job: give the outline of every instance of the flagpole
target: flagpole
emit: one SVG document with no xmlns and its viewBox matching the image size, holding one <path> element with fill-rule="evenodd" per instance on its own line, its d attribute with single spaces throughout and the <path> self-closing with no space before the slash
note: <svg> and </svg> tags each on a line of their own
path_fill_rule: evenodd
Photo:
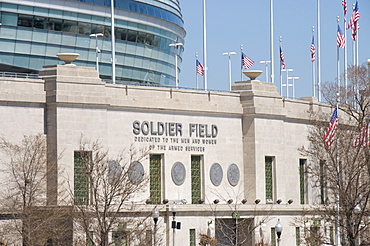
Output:
<svg viewBox="0 0 370 246">
<path fill-rule="evenodd" d="M 347 45 L 346 24 L 346 11 L 347 6 L 344 6 L 345 9 L 344 14 L 344 30 L 343 28 L 344 34 L 344 39 L 345 43 L 344 52 L 344 75 L 345 93 L 345 101 L 347 102 L 348 84 L 347 62 Z"/>
<path fill-rule="evenodd" d="M 356 48 L 356 66 L 359 66 L 359 27 L 358 29 L 359 25 L 357 21 L 356 23 L 356 42 L 355 40 Z"/>
<path fill-rule="evenodd" d="M 208 75 L 207 77 L 208 72 L 207 59 L 207 47 L 206 42 L 207 44 L 206 26 L 206 0 L 203 0 L 203 54 L 204 72 L 204 90 L 207 90 L 207 83 Z"/>
<path fill-rule="evenodd" d="M 338 90 L 338 94 L 339 96 L 340 88 L 340 65 L 339 50 L 340 47 L 337 44 L 337 82 Z M 337 16 L 337 23 L 339 29 L 339 16 Z"/>
<path fill-rule="evenodd" d="M 243 79 L 242 74 L 243 76 L 243 64 L 241 61 L 241 80 L 240 81 L 244 80 Z M 242 56 L 243 50 L 243 45 L 240 45 L 241 54 Z"/>
<path fill-rule="evenodd" d="M 273 31 L 274 31 L 273 14 L 273 0 L 270 0 L 270 52 L 271 70 L 271 81 L 274 85 L 274 44 L 273 40 L 274 36 Z M 281 70 L 281 68 L 279 69 Z M 281 75 L 281 71 L 280 72 Z"/>
<path fill-rule="evenodd" d="M 321 36 L 320 38 L 321 30 L 320 9 L 320 0 L 317 0 L 317 75 L 318 93 L 318 101 L 321 102 L 321 49 Z"/>
<path fill-rule="evenodd" d="M 282 77 L 282 62 L 280 57 L 280 64 L 279 68 L 280 72 L 280 90 L 281 96 L 283 96 L 283 92 Z M 282 36 L 279 37 L 280 52 L 281 52 L 282 42 Z M 280 55 L 281 57 L 281 54 Z"/>
<path fill-rule="evenodd" d="M 313 89 L 312 87 L 313 93 L 313 97 L 317 97 L 316 96 L 315 90 L 316 92 L 315 83 L 315 63 L 316 62 L 312 61 L 312 57 L 311 56 L 312 68 L 312 81 Z M 314 37 L 314 26 L 312 26 L 312 37 Z M 313 44 L 314 46 L 314 43 Z"/>
<path fill-rule="evenodd" d="M 353 62 L 354 66 L 357 66 L 356 61 L 356 42 L 354 39 L 352 43 L 353 43 L 352 51 L 353 49 Z M 353 12 L 355 8 L 355 4 L 353 4 L 352 6 Z M 356 25 L 355 24 L 357 25 L 357 23 L 352 23 L 352 25 Z M 357 31 L 357 26 L 356 28 L 356 33 Z M 352 38 L 353 40 L 353 36 L 352 34 Z M 353 29 L 353 27 L 351 28 Z M 351 31 L 353 32 L 353 30 Z M 357 33 L 356 34 L 357 36 Z M 357 88 L 356 89 L 357 91 Z"/>
<path fill-rule="evenodd" d="M 115 34 L 114 29 L 115 31 L 115 26 L 114 21 L 115 23 L 114 8 L 114 0 L 111 0 L 111 47 L 112 71 L 112 83 L 115 84 L 116 82 L 116 66 L 115 61 L 116 63 L 115 52 Z"/>
<path fill-rule="evenodd" d="M 198 77 L 197 68 L 197 64 L 196 66 L 195 72 L 196 80 L 196 89 L 198 89 Z M 197 62 L 198 57 L 198 53 L 196 51 L 195 56 Z"/>
</svg>

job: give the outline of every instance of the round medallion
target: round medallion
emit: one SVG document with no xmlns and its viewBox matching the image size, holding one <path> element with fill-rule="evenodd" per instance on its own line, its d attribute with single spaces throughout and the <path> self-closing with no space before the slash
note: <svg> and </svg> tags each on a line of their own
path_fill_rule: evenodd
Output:
<svg viewBox="0 0 370 246">
<path fill-rule="evenodd" d="M 143 166 L 140 162 L 136 161 L 130 164 L 128 172 L 128 176 L 130 181 L 135 184 L 136 183 L 138 183 L 142 181 L 144 177 L 144 170 Z"/>
<path fill-rule="evenodd" d="M 173 182 L 177 185 L 182 185 L 184 183 L 186 175 L 186 170 L 184 165 L 180 162 L 175 162 L 171 170 L 171 174 Z"/>
<path fill-rule="evenodd" d="M 238 184 L 240 178 L 240 174 L 239 169 L 237 165 L 233 163 L 233 164 L 230 165 L 227 172 L 228 182 L 229 180 L 230 185 L 235 186 Z"/>
<path fill-rule="evenodd" d="M 108 167 L 108 182 L 112 185 L 116 184 L 119 181 L 122 174 L 122 168 L 118 162 L 114 160 L 110 161 L 109 160 Z"/>
<path fill-rule="evenodd" d="M 210 173 L 210 178 L 213 185 L 218 186 L 221 184 L 223 177 L 223 171 L 221 165 L 217 163 L 215 163 L 211 166 Z"/>
</svg>

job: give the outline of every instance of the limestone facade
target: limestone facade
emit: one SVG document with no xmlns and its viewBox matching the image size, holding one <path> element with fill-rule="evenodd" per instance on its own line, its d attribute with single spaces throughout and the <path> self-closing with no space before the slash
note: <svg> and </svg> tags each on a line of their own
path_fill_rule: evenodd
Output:
<svg viewBox="0 0 370 246">
<path fill-rule="evenodd" d="M 169 204 L 145 204 L 150 195 L 149 187 L 131 202 L 150 215 L 155 207 L 160 211 L 158 226 L 162 232 L 162 245 L 172 245 L 173 241 L 171 226 L 171 205 L 177 201 L 177 220 L 182 222 L 181 229 L 175 231 L 176 246 L 189 245 L 190 229 L 195 229 L 198 241 L 200 233 L 215 235 L 216 228 L 212 226 L 217 218 L 232 218 L 232 213 L 237 212 L 239 217 L 251 219 L 256 226 L 255 234 L 248 234 L 252 238 L 246 245 L 254 245 L 260 234 L 260 223 L 264 219 L 264 237 L 271 238 L 271 230 L 279 217 L 284 227 L 282 245 L 295 245 L 297 234 L 293 221 L 319 199 L 317 193 L 307 185 L 305 193 L 305 204 L 300 205 L 300 179 L 299 168 L 300 160 L 310 161 L 297 150 L 302 146 L 308 146 L 307 131 L 310 124 L 308 110 L 322 110 L 329 114 L 331 109 L 327 105 L 319 104 L 315 98 L 304 98 L 300 100 L 283 99 L 273 84 L 254 80 L 236 82 L 232 87 L 232 93 L 188 90 L 162 87 L 150 87 L 109 84 L 102 82 L 94 68 L 65 65 L 45 66 L 40 72 L 40 79 L 0 78 L 0 134 L 11 141 L 17 142 L 25 135 L 46 134 L 48 143 L 49 165 L 57 165 L 56 172 L 48 178 L 47 203 L 55 205 L 71 205 L 69 201 L 57 196 L 59 191 L 68 189 L 73 182 L 74 168 L 73 151 L 78 151 L 81 135 L 92 140 L 98 139 L 113 155 L 130 146 L 150 149 L 150 154 L 162 155 L 162 182 L 161 200 L 168 199 Z M 192 156 L 201 156 L 201 194 L 204 204 L 192 204 L 190 161 Z M 266 195 L 266 158 L 272 159 L 272 200 L 268 201 Z M 184 179 L 182 184 L 175 184 L 172 167 L 180 161 L 186 169 L 178 174 Z M 146 176 L 149 172 L 150 157 L 142 161 Z M 233 163 L 240 171 L 227 171 Z M 219 169 L 211 169 L 216 162 L 222 169 L 222 176 Z M 282 200 L 281 204 L 275 203 L 278 199 Z M 289 199 L 293 200 L 293 204 L 288 204 Z M 244 199 L 248 201 L 244 204 L 240 203 Z M 260 200 L 259 204 L 254 203 L 256 199 Z M 213 204 L 217 198 L 219 203 Z M 181 203 L 184 198 L 187 202 Z"/>
</svg>

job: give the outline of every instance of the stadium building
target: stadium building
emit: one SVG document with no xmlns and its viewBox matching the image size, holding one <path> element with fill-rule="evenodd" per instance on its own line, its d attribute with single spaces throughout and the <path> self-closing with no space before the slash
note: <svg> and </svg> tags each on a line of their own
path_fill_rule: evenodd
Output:
<svg viewBox="0 0 370 246">
<path fill-rule="evenodd" d="M 100 78 L 111 79 L 112 75 L 111 32 L 111 1 L 100 0 L 4 0 L 0 3 L 0 17 L 1 21 L 0 32 L 0 70 L 4 72 L 31 73 L 37 73 L 43 66 L 57 64 L 61 61 L 56 57 L 56 53 L 76 53 L 80 55 L 75 65 L 96 67 L 96 57 L 98 52 Z M 152 0 L 116 0 L 115 5 L 115 39 L 116 75 L 117 83 L 145 83 L 167 85 L 175 85 L 175 56 L 181 62 L 182 46 L 176 47 L 170 47 L 170 43 L 184 43 L 185 32 L 179 1 L 175 0 L 166 0 L 162 1 Z"/>
<path fill-rule="evenodd" d="M 69 65 L 45 66 L 40 72 L 40 79 L 0 78 L 0 135 L 14 143 L 21 141 L 24 135 L 44 135 L 47 140 L 48 164 L 46 201 L 51 208 L 62 207 L 72 208 L 75 201 L 91 206 L 96 197 L 92 197 L 79 164 L 83 155 L 93 155 L 94 149 L 82 149 L 80 143 L 81 136 L 93 141 L 97 140 L 116 157 L 122 149 L 148 149 L 147 157 L 135 164 L 130 182 L 136 182 L 146 176 L 149 180 L 143 190 L 125 202 L 107 240 L 114 245 L 159 245 L 193 246 L 198 245 L 203 235 L 209 235 L 223 245 L 258 245 L 276 245 L 275 226 L 279 218 L 284 227 L 281 245 L 300 245 L 306 234 L 307 225 L 299 222 L 314 204 L 320 203 L 321 191 L 313 189 L 303 170 L 309 159 L 297 149 L 303 146 L 308 146 L 307 133 L 310 122 L 308 110 L 330 112 L 329 106 L 318 103 L 316 98 L 285 99 L 280 96 L 272 83 L 251 80 L 236 82 L 229 93 L 115 84 L 108 84 L 102 81 L 94 68 Z M 68 232 L 63 245 L 82 245 L 80 240 L 91 245 L 101 245 L 99 232 L 92 229 L 90 240 L 81 229 L 77 220 L 65 220 Z M 334 239 L 333 226 L 318 220 L 312 230 L 318 232 L 318 228 L 322 228 L 322 237 Z M 10 223 L 12 216 L 2 209 L 0 225 Z M 144 230 L 135 234 L 142 224 L 137 222 L 126 223 L 128 218 L 143 219 Z M 11 240 L 3 229 L 0 233 L 0 240 Z M 158 213 L 157 225 L 153 223 L 152 214 L 155 209 Z M 48 245 L 59 245 L 53 234 Z M 43 215 L 35 223 L 35 225 L 47 217 Z M 9 186 L 8 182 L 2 184 L 2 190 Z M 173 204 L 178 209 L 173 217 Z"/>
</svg>

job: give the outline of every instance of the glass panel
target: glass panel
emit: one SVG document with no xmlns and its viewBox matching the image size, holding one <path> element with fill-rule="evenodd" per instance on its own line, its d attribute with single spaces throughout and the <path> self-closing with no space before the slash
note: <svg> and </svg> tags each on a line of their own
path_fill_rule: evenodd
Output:
<svg viewBox="0 0 370 246">
<path fill-rule="evenodd" d="M 33 7 L 29 6 L 22 5 L 18 5 L 18 12 L 20 13 L 24 13 L 33 14 Z"/>
<path fill-rule="evenodd" d="M 64 20 L 63 24 L 62 29 L 63 32 L 78 33 L 78 25 L 76 21 L 74 21 Z"/>
<path fill-rule="evenodd" d="M 48 23 L 47 22 L 48 28 L 49 30 L 60 31 L 62 30 L 62 20 L 60 19 L 49 18 Z"/>
<path fill-rule="evenodd" d="M 127 31 L 126 29 L 118 28 L 116 30 L 116 39 L 121 40 L 127 40 Z"/>
<path fill-rule="evenodd" d="M 32 38 L 32 29 L 30 28 L 18 28 L 16 32 L 17 36 L 18 41 L 19 40 L 30 41 Z"/>
<path fill-rule="evenodd" d="M 17 23 L 18 15 L 13 13 L 7 13 L 3 12 L 1 17 L 1 21 L 2 25 L 17 26 Z"/>
<path fill-rule="evenodd" d="M 92 157 L 92 152 L 84 151 L 75 151 L 74 154 L 74 200 L 75 204 L 82 205 L 88 205 L 89 201 L 89 190 L 88 175 L 87 171 Z"/>
<path fill-rule="evenodd" d="M 150 197 L 152 204 L 161 204 L 161 166 L 162 156 L 160 155 L 151 155 L 150 158 Z"/>
<path fill-rule="evenodd" d="M 101 25 L 92 24 L 92 29 L 91 33 L 95 34 L 98 33 L 103 33 L 104 31 L 104 27 L 105 26 Z"/>
<path fill-rule="evenodd" d="M 20 14 L 19 13 L 17 25 L 20 26 L 28 27 L 32 27 L 33 25 L 33 16 Z"/>
<path fill-rule="evenodd" d="M 202 197 L 201 196 L 201 156 L 191 156 L 191 182 L 192 200 L 192 204 L 199 204 Z"/>
<path fill-rule="evenodd" d="M 52 17 L 61 18 L 62 20 L 63 16 L 63 11 L 59 10 L 51 9 L 49 9 L 49 16 Z"/>
<path fill-rule="evenodd" d="M 31 54 L 36 55 L 44 56 L 46 52 L 46 44 L 34 43 L 32 43 L 31 48 Z"/>
<path fill-rule="evenodd" d="M 45 62 L 45 59 L 43 57 L 37 56 L 31 56 L 30 59 L 29 68 L 34 70 L 39 71 L 45 64 L 46 66 Z M 54 62 L 53 64 L 55 65 L 56 63 Z"/>
<path fill-rule="evenodd" d="M 29 67 L 29 56 L 27 55 L 23 55 L 15 54 L 14 59 L 14 64 L 15 66 L 24 67 Z"/>
<path fill-rule="evenodd" d="M 34 27 L 40 29 L 46 29 L 46 25 L 45 20 L 47 18 L 35 16 L 34 19 Z"/>
<path fill-rule="evenodd" d="M 127 41 L 134 42 L 136 42 L 138 33 L 139 32 L 130 30 L 129 29 L 127 37 Z"/>
<path fill-rule="evenodd" d="M 272 170 L 273 158 L 271 157 L 265 157 L 265 185 L 266 195 L 266 199 L 273 199 L 273 181 Z"/>
<path fill-rule="evenodd" d="M 196 233 L 195 229 L 190 229 L 189 232 L 189 236 L 190 246 L 196 246 L 196 235 L 195 231 Z"/>
<path fill-rule="evenodd" d="M 112 231 L 112 236 L 113 246 L 128 246 L 128 236 L 126 232 L 124 231 L 114 231 L 113 233 Z"/>
<path fill-rule="evenodd" d="M 31 48 L 28 42 L 26 42 L 16 41 L 15 52 L 15 53 L 26 54 L 30 54 Z"/>
<path fill-rule="evenodd" d="M 300 227 L 296 227 L 296 246 L 300 246 Z"/>
<path fill-rule="evenodd" d="M 320 161 L 320 199 L 321 197 L 320 201 L 322 205 L 323 204 L 325 203 L 325 161 Z"/>
<path fill-rule="evenodd" d="M 63 46 L 72 46 L 74 47 L 76 43 L 76 35 L 70 34 L 66 35 L 65 33 L 63 36 L 62 34 L 62 42 Z M 73 47 L 72 49 L 74 49 Z"/>
<path fill-rule="evenodd" d="M 273 226 L 271 229 L 271 246 L 276 246 L 276 234 L 275 229 Z"/>
<path fill-rule="evenodd" d="M 305 204 L 305 168 L 306 160 L 304 159 L 300 159 L 299 167 L 300 183 L 300 204 Z"/>
<path fill-rule="evenodd" d="M 92 25 L 89 23 L 80 22 L 79 24 L 78 22 L 78 32 L 79 34 L 90 35 L 92 31 Z"/>
<path fill-rule="evenodd" d="M 62 53 L 60 51 L 60 46 L 58 45 L 52 45 L 48 44 L 46 47 L 46 55 L 48 56 L 55 57 L 58 53 Z"/>
</svg>

